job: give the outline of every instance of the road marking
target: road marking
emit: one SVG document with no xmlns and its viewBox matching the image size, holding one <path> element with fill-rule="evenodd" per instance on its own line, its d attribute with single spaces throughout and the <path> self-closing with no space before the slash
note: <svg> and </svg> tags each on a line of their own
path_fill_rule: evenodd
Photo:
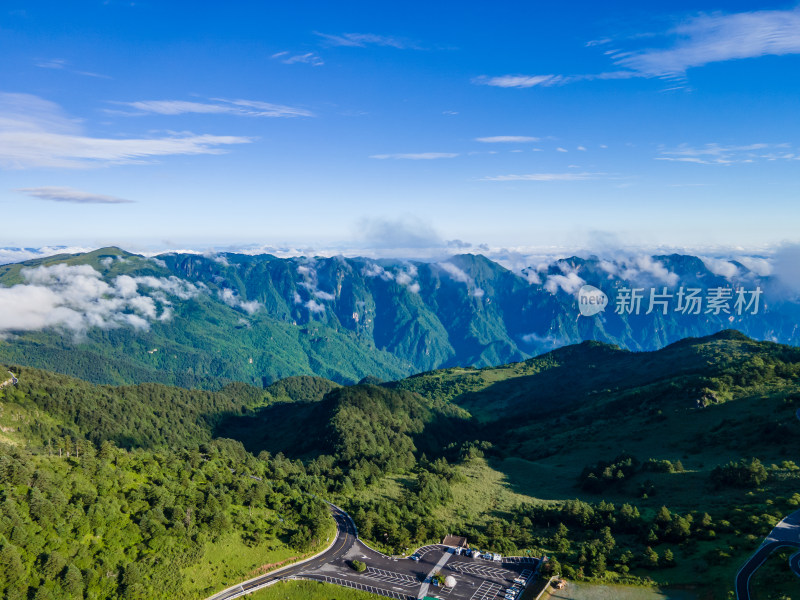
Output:
<svg viewBox="0 0 800 600">
<path fill-rule="evenodd" d="M 415 597 L 404 593 L 387 590 L 359 583 L 323 575 L 325 582 L 360 590 L 395 599 L 396 600 L 415 600 Z M 316 580 L 316 577 L 307 576 L 307 578 Z"/>
<path fill-rule="evenodd" d="M 471 597 L 471 600 L 489 600 L 494 598 L 499 593 L 502 588 L 500 585 L 488 581 L 484 581 Z"/>
<path fill-rule="evenodd" d="M 506 579 L 511 578 L 511 580 L 516 574 L 506 569 L 484 565 L 458 562 L 449 565 L 449 569 L 459 572 L 479 576 Z"/>
<path fill-rule="evenodd" d="M 405 587 L 416 587 L 419 583 L 419 579 L 405 574 L 368 567 L 364 575 L 364 576 L 383 581 L 396 584 Z"/>
<path fill-rule="evenodd" d="M 437 549 L 441 549 L 441 546 L 437 544 L 432 544 L 430 545 L 424 546 L 416 550 L 415 554 L 417 554 L 421 559 L 427 553 Z"/>
</svg>

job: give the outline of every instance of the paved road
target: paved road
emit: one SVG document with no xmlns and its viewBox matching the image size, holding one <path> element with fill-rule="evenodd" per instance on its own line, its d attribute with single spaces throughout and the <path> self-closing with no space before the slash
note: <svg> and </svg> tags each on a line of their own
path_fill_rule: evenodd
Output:
<svg viewBox="0 0 800 600">
<path fill-rule="evenodd" d="M 789 564 L 793 572 L 800 578 L 800 551 L 790 558 Z"/>
<path fill-rule="evenodd" d="M 300 563 L 283 568 L 242 583 L 211 596 L 208 600 L 227 600 L 239 597 L 285 578 L 296 576 L 307 570 L 317 568 L 344 555 L 352 546 L 356 539 L 354 525 L 348 514 L 335 507 L 331 506 L 331 511 L 337 525 L 337 535 L 332 546 L 320 555 L 306 562 Z"/>
<path fill-rule="evenodd" d="M 16 377 L 13 373 L 9 371 L 8 373 L 11 377 L 7 380 L 3 382 L 0 382 L 0 388 L 5 387 L 9 385 L 15 385 L 18 383 L 18 379 Z"/>
<path fill-rule="evenodd" d="M 800 548 L 800 511 L 796 511 L 779 522 L 766 539 L 760 548 L 753 554 L 739 571 L 736 577 L 735 587 L 737 600 L 751 600 L 749 585 L 751 577 L 764 563 L 771 554 L 780 548 L 785 547 Z M 800 551 L 791 557 L 789 563 L 793 572 L 800 578 Z M 800 420 L 800 408 L 796 412 L 796 417 Z"/>
</svg>

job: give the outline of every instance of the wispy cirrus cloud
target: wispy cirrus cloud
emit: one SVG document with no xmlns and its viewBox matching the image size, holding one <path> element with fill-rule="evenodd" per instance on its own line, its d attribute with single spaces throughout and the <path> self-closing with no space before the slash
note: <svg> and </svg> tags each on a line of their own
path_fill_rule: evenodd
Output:
<svg viewBox="0 0 800 600">
<path fill-rule="evenodd" d="M 422 49 L 414 42 L 401 38 L 370 33 L 357 33 L 329 34 L 318 32 L 313 32 L 323 39 L 327 45 L 347 47 L 360 47 L 375 46 L 392 47 L 398 49 Z"/>
<path fill-rule="evenodd" d="M 80 120 L 69 117 L 57 104 L 29 94 L 0 93 L 0 167 L 8 169 L 51 168 L 88 168 L 112 165 L 145 163 L 156 157 L 175 155 L 220 154 L 226 152 L 225 146 L 252 142 L 252 138 L 238 136 L 198 135 L 189 133 L 158 137 L 132 138 L 111 138 L 93 137 L 83 132 Z"/>
<path fill-rule="evenodd" d="M 68 187 L 46 186 L 48 187 L 20 188 L 15 190 L 31 197 L 40 199 L 66 203 L 89 204 L 115 204 L 132 203 L 136 201 L 111 196 L 95 194 Z"/>
<path fill-rule="evenodd" d="M 493 77 L 481 76 L 475 78 L 471 81 L 478 85 L 486 85 L 494 87 L 511 88 L 550 87 L 564 85 L 580 81 L 623 79 L 627 79 L 641 76 L 631 71 L 615 71 L 605 73 L 577 75 L 506 75 Z"/>
<path fill-rule="evenodd" d="M 309 52 L 301 54 L 293 54 L 288 51 L 284 51 L 273 54 L 271 57 L 285 64 L 309 64 L 313 66 L 320 66 L 324 65 L 324 61 L 320 56 L 313 52 Z"/>
<path fill-rule="evenodd" d="M 509 181 L 532 181 L 547 182 L 570 181 L 579 181 L 602 178 L 605 173 L 584 173 L 544 173 L 522 174 L 515 174 L 492 176 L 488 176 L 481 179 L 483 181 L 498 181 L 502 182 Z"/>
<path fill-rule="evenodd" d="M 116 102 L 115 104 L 133 108 L 136 112 L 122 113 L 131 116 L 139 116 L 147 114 L 173 115 L 190 114 L 229 114 L 237 116 L 256 117 L 277 117 L 281 118 L 304 117 L 314 117 L 313 113 L 306 109 L 258 101 L 240 99 L 236 100 L 219 99 L 215 98 L 208 102 L 202 102 L 178 100 L 160 100 L 125 102 Z"/>
<path fill-rule="evenodd" d="M 684 19 L 669 30 L 655 35 L 635 36 L 619 42 L 620 47 L 604 51 L 615 67 L 610 71 L 592 74 L 510 74 L 498 76 L 480 76 L 473 79 L 474 84 L 505 88 L 553 87 L 583 81 L 640 78 L 657 78 L 683 80 L 688 70 L 714 63 L 767 56 L 780 56 L 800 53 L 800 7 L 788 10 L 764 10 L 735 13 L 720 13 L 700 14 Z M 587 43 L 587 47 L 606 47 L 614 41 L 609 38 Z M 662 42 L 656 47 L 629 47 L 633 44 L 641 44 L 643 40 Z"/>
<path fill-rule="evenodd" d="M 723 145 L 715 143 L 711 143 L 703 146 L 693 146 L 685 144 L 673 149 L 662 149 L 660 156 L 655 157 L 656 160 L 675 162 L 681 162 L 711 165 L 728 165 L 738 163 L 751 163 L 763 160 L 771 161 L 780 160 L 800 160 L 800 154 L 792 150 L 791 145 L 784 143 L 779 144 L 757 143 L 746 145 Z"/>
<path fill-rule="evenodd" d="M 641 50 L 612 52 L 610 56 L 617 65 L 628 68 L 646 77 L 665 77 L 682 76 L 689 68 L 698 67 L 717 62 L 774 55 L 800 54 L 800 8 L 789 10 L 765 10 L 728 14 L 718 13 L 698 15 L 684 21 L 665 34 L 669 41 L 665 48 L 646 48 Z"/>
<path fill-rule="evenodd" d="M 522 143 L 539 141 L 541 138 L 528 136 L 490 136 L 488 137 L 483 137 L 475 138 L 475 141 L 486 143 Z"/>
<path fill-rule="evenodd" d="M 45 59 L 36 61 L 35 66 L 46 69 L 57 70 L 63 70 L 73 74 L 104 79 L 112 79 L 109 76 L 87 71 L 77 70 L 70 68 L 70 64 L 68 60 L 57 58 Z"/>
<path fill-rule="evenodd" d="M 427 152 L 425 153 L 407 153 L 381 154 L 371 155 L 370 158 L 383 160 L 390 159 L 423 160 L 429 160 L 453 158 L 458 157 L 458 153 Z"/>
</svg>

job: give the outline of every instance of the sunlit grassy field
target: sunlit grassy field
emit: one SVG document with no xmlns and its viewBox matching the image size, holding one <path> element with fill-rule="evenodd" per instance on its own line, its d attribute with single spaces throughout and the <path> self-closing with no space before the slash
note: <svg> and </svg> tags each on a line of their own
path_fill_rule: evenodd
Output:
<svg viewBox="0 0 800 600">
<path fill-rule="evenodd" d="M 188 597 L 194 595 L 199 598 L 204 598 L 227 587 L 256 576 L 263 571 L 272 570 L 280 563 L 288 564 L 319 552 L 327 546 L 328 542 L 324 539 L 316 546 L 304 554 L 299 553 L 278 540 L 273 540 L 268 543 L 251 547 L 245 544 L 237 534 L 231 534 L 205 546 L 203 555 L 199 562 L 183 570 L 185 585 Z M 335 524 L 332 519 L 326 537 L 335 535 Z"/>
<path fill-rule="evenodd" d="M 287 581 L 278 583 L 259 591 L 249 596 L 252 600 L 376 600 L 384 597 L 357 590 L 334 585 L 308 581 Z"/>
</svg>

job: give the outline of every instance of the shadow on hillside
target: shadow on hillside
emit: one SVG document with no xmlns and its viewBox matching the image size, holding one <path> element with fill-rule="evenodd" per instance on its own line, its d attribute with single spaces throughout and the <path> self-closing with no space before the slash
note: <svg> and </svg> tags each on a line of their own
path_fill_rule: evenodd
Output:
<svg viewBox="0 0 800 600">
<path fill-rule="evenodd" d="M 249 453 L 257 455 L 262 451 L 266 451 L 274 455 L 280 452 L 291 458 L 309 458 L 328 452 L 326 412 L 319 402 L 282 402 L 258 409 L 252 413 L 241 415 L 224 415 L 213 429 L 213 436 L 233 439 L 241 442 Z"/>
</svg>

